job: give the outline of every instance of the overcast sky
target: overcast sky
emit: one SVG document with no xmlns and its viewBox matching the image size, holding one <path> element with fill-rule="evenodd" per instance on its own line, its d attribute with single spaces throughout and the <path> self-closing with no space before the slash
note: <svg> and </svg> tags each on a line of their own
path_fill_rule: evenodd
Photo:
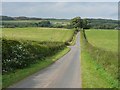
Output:
<svg viewBox="0 0 120 90">
<path fill-rule="evenodd" d="M 119 0 L 0 0 L 3 2 L 119 2 Z"/>
<path fill-rule="evenodd" d="M 3 2 L 2 5 L 2 15 L 15 16 L 26 16 L 33 17 L 50 18 L 69 18 L 69 19 L 74 17 L 79 16 L 83 18 L 101 18 L 118 19 L 118 3 L 116 2 Z"/>
</svg>

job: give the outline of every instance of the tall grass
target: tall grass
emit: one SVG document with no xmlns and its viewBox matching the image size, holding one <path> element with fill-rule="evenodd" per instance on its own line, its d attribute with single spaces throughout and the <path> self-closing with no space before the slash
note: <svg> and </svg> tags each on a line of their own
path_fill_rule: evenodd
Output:
<svg viewBox="0 0 120 90">
<path fill-rule="evenodd" d="M 112 81 L 110 82 L 112 87 L 118 87 L 118 83 L 116 84 L 115 82 L 118 82 L 118 78 L 119 78 L 118 73 L 118 52 L 115 50 L 111 49 L 111 48 L 115 46 L 113 46 L 110 48 L 110 45 L 104 47 L 104 45 L 106 45 L 110 43 L 105 41 L 107 40 L 106 39 L 108 39 L 108 42 L 109 40 L 109 38 L 105 37 L 106 34 L 105 31 L 96 31 L 92 30 L 94 31 L 89 31 L 85 32 L 88 34 L 86 34 L 88 41 L 89 42 L 85 42 L 83 36 L 83 35 L 81 31 L 81 36 L 83 40 L 83 44 L 82 45 L 84 50 L 82 51 L 85 52 L 89 53 L 89 54 L 91 58 L 91 60 L 94 60 L 99 66 L 100 64 L 100 66 L 96 68 L 98 70 L 102 68 L 110 75 L 110 77 L 114 78 L 115 81 L 114 83 L 114 81 L 109 78 L 108 79 Z M 107 31 L 107 35 L 108 35 L 109 35 L 109 31 Z M 104 37 L 100 39 L 99 37 L 101 34 L 101 37 Z M 99 42 L 98 44 L 97 42 L 97 38 Z M 115 45 L 117 46 L 116 42 Z M 111 35 L 111 30 L 110 33 Z M 103 34 L 104 34 L 105 34 L 104 36 Z M 102 32 L 102 34 L 101 33 Z"/>
</svg>

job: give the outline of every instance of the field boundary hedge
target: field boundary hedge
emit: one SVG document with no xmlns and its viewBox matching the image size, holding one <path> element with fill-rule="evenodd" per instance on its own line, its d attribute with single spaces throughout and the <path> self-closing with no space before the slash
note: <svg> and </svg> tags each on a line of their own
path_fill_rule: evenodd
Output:
<svg viewBox="0 0 120 90">
<path fill-rule="evenodd" d="M 27 67 L 31 64 L 35 64 L 34 63 L 38 61 L 36 60 L 44 60 L 45 58 L 46 57 L 51 56 L 58 52 L 59 50 L 63 50 L 64 49 L 66 45 L 64 43 L 60 42 L 45 42 L 41 44 L 40 42 L 33 42 L 29 41 L 25 42 L 20 41 L 10 40 L 3 39 L 2 42 L 2 57 L 3 55 L 2 60 L 2 73 L 4 74 L 9 72 L 13 72 L 17 69 L 21 69 L 25 67 Z M 51 52 L 52 50 L 52 54 Z"/>
</svg>

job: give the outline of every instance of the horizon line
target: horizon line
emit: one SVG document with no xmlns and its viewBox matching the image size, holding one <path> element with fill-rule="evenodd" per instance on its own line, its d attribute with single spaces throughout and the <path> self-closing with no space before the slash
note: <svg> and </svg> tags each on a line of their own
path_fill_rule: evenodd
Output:
<svg viewBox="0 0 120 90">
<path fill-rule="evenodd" d="M 41 18 L 41 19 L 67 19 L 69 20 L 73 18 L 56 18 L 56 17 L 37 17 L 37 16 L 25 16 L 23 15 L 24 16 L 20 15 L 20 16 L 0 15 L 1 16 L 13 17 L 14 18 L 14 17 Z M 108 20 L 119 20 L 119 19 L 112 19 L 112 18 L 102 18 L 102 17 L 81 17 L 82 19 L 86 18 L 86 19 L 108 19 Z M 75 17 L 80 17 L 80 16 L 75 16 Z M 73 17 L 74 18 L 74 17 Z"/>
</svg>

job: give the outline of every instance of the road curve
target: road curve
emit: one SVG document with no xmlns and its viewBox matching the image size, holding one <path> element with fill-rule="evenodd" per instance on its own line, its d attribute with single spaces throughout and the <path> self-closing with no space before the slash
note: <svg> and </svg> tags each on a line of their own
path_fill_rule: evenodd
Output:
<svg viewBox="0 0 120 90">
<path fill-rule="evenodd" d="M 80 33 L 78 33 L 76 39 L 76 44 L 74 46 L 70 46 L 71 50 L 64 56 L 57 61 L 53 64 L 46 68 L 28 77 L 14 85 L 9 87 L 10 88 L 81 88 L 81 80 L 80 76 L 81 78 L 80 67 Z"/>
</svg>

